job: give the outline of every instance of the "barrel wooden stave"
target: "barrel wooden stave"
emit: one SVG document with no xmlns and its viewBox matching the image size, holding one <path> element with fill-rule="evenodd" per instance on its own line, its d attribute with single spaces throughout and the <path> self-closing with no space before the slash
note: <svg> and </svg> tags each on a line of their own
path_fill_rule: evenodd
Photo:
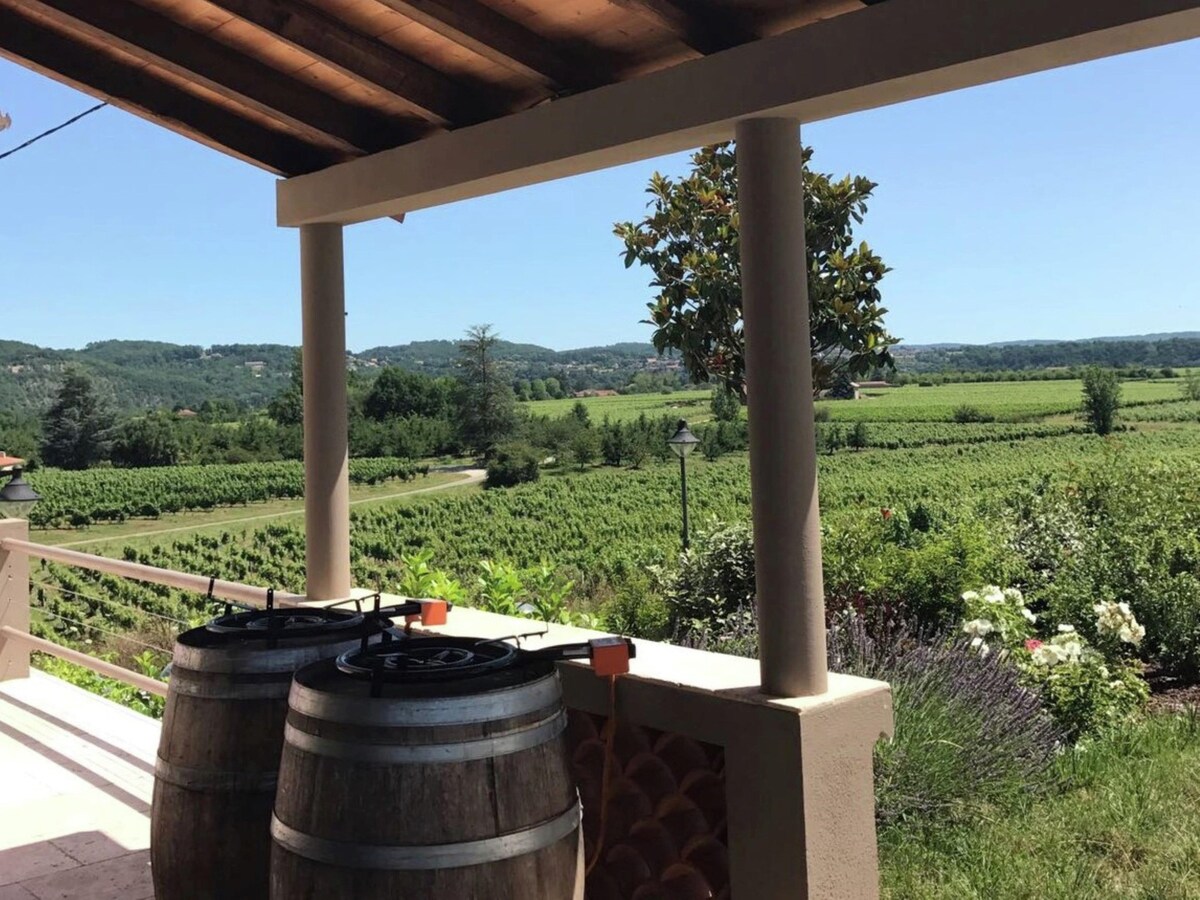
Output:
<svg viewBox="0 0 1200 900">
<path fill-rule="evenodd" d="M 266 900 L 269 893 L 270 821 L 287 711 L 287 696 L 294 668 L 359 645 L 340 637 L 275 650 L 264 644 L 222 646 L 214 638 L 211 646 L 197 647 L 178 642 L 164 712 L 152 803 L 151 864 L 156 900 Z"/>
<path fill-rule="evenodd" d="M 530 854 L 482 865 L 452 869 L 391 871 L 377 870 L 355 870 L 319 863 L 290 852 L 275 844 L 272 850 L 271 895 L 274 900 L 405 900 L 572 900 L 579 864 L 579 836 L 572 833 L 551 846 Z"/>
<path fill-rule="evenodd" d="M 561 701 L 556 689 L 551 703 L 529 711 L 484 721 L 423 725 L 376 725 L 335 721 L 291 710 L 281 764 L 274 819 L 305 836 L 367 848 L 454 845 L 525 831 L 576 811 L 578 800 L 569 763 Z M 272 852 L 271 895 L 276 900 L 324 897 L 369 900 L 446 897 L 497 900 L 569 900 L 574 894 L 578 866 L 579 836 L 577 817 L 568 833 L 535 850 L 479 864 L 444 868 L 359 868 L 322 861 L 275 842 Z M 474 744 L 487 739 L 509 740 L 528 733 L 538 743 L 484 758 L 442 762 L 417 761 L 383 762 L 351 758 L 364 747 L 428 752 L 427 748 Z M 334 742 L 323 749 L 297 747 L 308 735 Z M 384 698 L 381 705 L 400 701 Z"/>
</svg>

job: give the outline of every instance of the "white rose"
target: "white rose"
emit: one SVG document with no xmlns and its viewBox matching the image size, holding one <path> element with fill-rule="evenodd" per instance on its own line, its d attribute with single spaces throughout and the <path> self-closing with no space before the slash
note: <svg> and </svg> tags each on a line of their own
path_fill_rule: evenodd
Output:
<svg viewBox="0 0 1200 900">
<path fill-rule="evenodd" d="M 1075 629 L 1073 625 L 1067 624 L 1060 624 L 1057 628 L 1058 632 L 1064 634 L 1074 633 Z"/>
<path fill-rule="evenodd" d="M 982 638 L 993 631 L 994 627 L 990 620 L 979 618 L 964 623 L 963 628 L 963 632 L 977 638 Z"/>
</svg>

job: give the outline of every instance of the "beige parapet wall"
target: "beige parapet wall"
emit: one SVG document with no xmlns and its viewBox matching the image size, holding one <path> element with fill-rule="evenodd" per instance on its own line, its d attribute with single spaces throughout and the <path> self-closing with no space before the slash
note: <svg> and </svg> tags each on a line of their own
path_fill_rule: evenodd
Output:
<svg viewBox="0 0 1200 900">
<path fill-rule="evenodd" d="M 617 682 L 617 715 L 625 722 L 682 735 L 724 747 L 732 896 L 741 900 L 861 900 L 878 896 L 872 755 L 876 741 L 892 733 L 891 689 L 884 682 L 830 673 L 828 692 L 808 698 L 772 698 L 760 692 L 758 661 L 639 639 L 630 673 Z M 505 616 L 459 607 L 452 612 L 447 625 L 426 629 L 432 633 L 494 638 L 545 631 L 520 642 L 527 649 L 600 637 L 601 632 Z M 579 662 L 561 665 L 566 706 L 605 716 L 609 713 L 608 683 Z M 403 599 L 384 595 L 385 604 Z"/>
</svg>

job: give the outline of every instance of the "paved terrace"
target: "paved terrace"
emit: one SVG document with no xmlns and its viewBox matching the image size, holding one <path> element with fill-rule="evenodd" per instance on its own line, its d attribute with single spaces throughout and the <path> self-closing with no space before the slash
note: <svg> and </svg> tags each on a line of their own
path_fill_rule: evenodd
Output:
<svg viewBox="0 0 1200 900">
<path fill-rule="evenodd" d="M 52 677 L 34 671 L 31 677 L 0 683 L 0 772 L 5 773 L 0 800 L 0 900 L 149 900 L 154 897 L 149 866 L 150 806 L 154 763 L 160 723 Z"/>
</svg>

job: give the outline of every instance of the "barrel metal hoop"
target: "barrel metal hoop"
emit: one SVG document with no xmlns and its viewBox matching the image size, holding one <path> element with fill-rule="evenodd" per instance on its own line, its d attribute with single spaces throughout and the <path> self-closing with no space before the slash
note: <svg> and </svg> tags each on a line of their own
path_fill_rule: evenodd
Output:
<svg viewBox="0 0 1200 900">
<path fill-rule="evenodd" d="M 193 647 L 177 642 L 173 654 L 173 665 L 178 668 L 227 674 L 290 673 L 307 664 L 359 647 L 361 639 L 352 640 L 293 647 L 280 647 L 268 650 L 263 648 L 263 642 L 254 642 L 246 646 L 210 647 L 205 648 Z"/>
<path fill-rule="evenodd" d="M 156 779 L 184 789 L 202 791 L 275 792 L 278 776 L 276 771 L 265 772 L 247 771 L 224 771 L 178 765 L 157 757 L 155 768 Z"/>
<path fill-rule="evenodd" d="M 285 743 L 301 751 L 323 757 L 371 763 L 454 763 L 499 757 L 530 749 L 548 743 L 564 731 L 567 724 L 566 710 L 561 710 L 554 715 L 523 728 L 504 732 L 478 739 L 447 743 L 423 744 L 374 744 L 340 740 L 318 736 L 297 728 L 290 723 L 285 726 Z"/>
<path fill-rule="evenodd" d="M 560 815 L 523 830 L 480 840 L 438 845 L 377 845 L 352 843 L 315 837 L 296 830 L 272 816 L 271 835 L 280 847 L 306 859 L 344 868 L 383 870 L 428 870 L 458 868 L 485 864 L 529 854 L 549 847 L 566 837 L 578 828 L 580 821 L 580 807 L 577 801 Z"/>
<path fill-rule="evenodd" d="M 290 689 L 290 679 L 271 682 L 229 683 L 212 683 L 188 680 L 177 675 L 169 681 L 169 691 L 174 694 L 205 698 L 237 700 L 286 699 Z"/>
<path fill-rule="evenodd" d="M 315 719 L 351 725 L 412 726 L 466 725 L 526 715 L 561 703 L 561 690 L 557 671 L 545 677 L 516 687 L 459 697 L 417 698 L 373 698 L 323 692 L 294 681 L 289 699 L 289 707 L 296 712 Z"/>
</svg>

